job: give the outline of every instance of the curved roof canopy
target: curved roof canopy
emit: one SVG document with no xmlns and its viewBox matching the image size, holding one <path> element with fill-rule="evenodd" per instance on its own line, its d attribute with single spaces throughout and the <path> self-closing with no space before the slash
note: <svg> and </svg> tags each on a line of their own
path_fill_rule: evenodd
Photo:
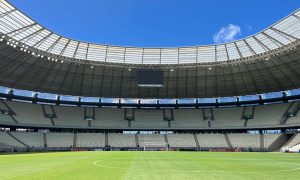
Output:
<svg viewBox="0 0 300 180">
<path fill-rule="evenodd" d="M 300 88 L 300 9 L 265 30 L 250 37 L 226 44 L 192 47 L 164 48 L 150 48 L 124 47 L 96 44 L 77 41 L 60 36 L 46 29 L 28 17 L 4 0 L 0 0 L 0 85 L 6 87 L 48 93 L 89 97 L 124 98 L 198 98 L 235 96 L 273 92 Z M 138 73 L 139 69 L 158 69 L 163 72 L 163 87 L 138 87 Z"/>
<path fill-rule="evenodd" d="M 42 54 L 68 60 L 86 60 L 103 63 L 136 64 L 162 64 L 160 65 L 173 64 L 208 63 L 215 62 L 219 62 L 231 60 L 236 60 L 253 56 L 274 50 L 289 44 L 300 38 L 300 9 L 265 30 L 250 37 L 226 44 L 191 47 L 163 48 L 151 48 L 129 47 L 96 44 L 78 41 L 66 38 L 48 30 L 21 12 L 13 6 L 4 0 L 0 1 L 0 32 L 14 41 L 38 51 Z"/>
</svg>

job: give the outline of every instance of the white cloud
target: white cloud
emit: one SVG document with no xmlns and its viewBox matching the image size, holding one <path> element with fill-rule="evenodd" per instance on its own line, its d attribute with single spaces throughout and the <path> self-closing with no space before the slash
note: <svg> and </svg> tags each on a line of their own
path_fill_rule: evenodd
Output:
<svg viewBox="0 0 300 180">
<path fill-rule="evenodd" d="M 239 36 L 241 33 L 241 28 L 239 26 L 231 24 L 228 24 L 230 25 L 221 28 L 218 33 L 216 33 L 213 37 L 214 42 L 217 43 L 224 43 L 232 41 L 234 41 L 238 35 Z"/>
<path fill-rule="evenodd" d="M 253 27 L 251 25 L 247 25 L 245 26 L 248 31 L 252 31 Z"/>
</svg>

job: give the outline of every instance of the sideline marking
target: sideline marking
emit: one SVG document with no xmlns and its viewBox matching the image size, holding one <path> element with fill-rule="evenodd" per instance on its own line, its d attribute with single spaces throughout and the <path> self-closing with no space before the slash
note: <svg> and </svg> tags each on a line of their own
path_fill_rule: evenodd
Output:
<svg viewBox="0 0 300 180">
<path fill-rule="evenodd" d="M 182 172 L 199 173 L 231 173 L 234 171 L 218 171 L 198 170 L 200 171 L 195 170 L 195 171 L 182 170 L 176 169 L 178 170 L 170 169 L 168 170 L 177 172 L 179 171 Z M 112 166 L 102 165 L 108 161 L 100 160 L 98 160 L 93 162 L 94 165 L 97 166 L 105 168 L 116 169 L 123 169 L 127 170 L 130 168 L 120 167 Z M 247 173 L 245 174 L 256 173 L 273 172 L 273 170 L 269 170 L 271 171 L 262 171 L 238 172 L 235 173 Z M 300 170 L 300 167 L 291 169 L 283 170 L 277 170 L 275 171 L 283 172 L 287 172 Z M 142 171 L 147 170 L 149 169 L 139 168 L 135 168 L 135 170 L 139 170 Z M 103 162 L 103 164 L 99 164 L 99 162 Z M 160 166 L 158 167 L 162 167 L 164 166 Z M 166 165 L 165 167 L 167 167 Z"/>
</svg>

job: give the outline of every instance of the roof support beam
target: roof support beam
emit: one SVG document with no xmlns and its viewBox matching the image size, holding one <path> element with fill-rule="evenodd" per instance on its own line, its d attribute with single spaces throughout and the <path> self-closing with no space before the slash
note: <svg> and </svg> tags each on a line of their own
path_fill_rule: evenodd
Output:
<svg viewBox="0 0 300 180">
<path fill-rule="evenodd" d="M 253 76 L 248 67 L 246 63 L 243 64 L 247 72 L 247 73 L 249 76 L 255 88 L 258 92 L 259 94 L 261 91 L 261 90 L 258 86 Z M 249 83 L 247 82 L 243 81 L 246 83 Z"/>
<path fill-rule="evenodd" d="M 46 51 L 47 52 L 51 51 L 54 47 L 61 39 L 63 37 L 59 37 Z"/>
<path fill-rule="evenodd" d="M 243 56 L 241 52 L 236 43 L 235 41 L 234 44 L 237 50 L 240 57 L 241 58 L 243 58 Z M 247 44 L 246 43 L 246 45 L 247 45 Z"/>
<path fill-rule="evenodd" d="M 63 91 L 63 87 L 67 84 L 65 83 L 69 72 L 70 72 L 71 66 L 74 64 L 72 63 L 68 63 L 68 67 L 66 71 L 63 72 L 64 76 L 63 74 L 63 80 L 59 89 L 60 94 L 63 94 L 62 89 Z"/>
<path fill-rule="evenodd" d="M 272 77 L 273 81 L 275 81 L 278 87 L 282 90 L 284 90 L 283 86 L 279 80 L 278 80 L 274 74 L 270 69 L 271 68 L 267 67 L 267 64 L 266 66 L 265 61 L 263 61 L 261 62 L 270 75 Z"/>
<path fill-rule="evenodd" d="M 270 41 L 273 41 L 274 43 L 274 41 L 281 45 L 282 46 L 284 46 L 284 44 L 276 39 L 272 37 L 264 32 L 261 33 L 266 36 L 270 39 L 272 40 Z M 275 42 L 275 44 L 276 44 L 276 43 Z M 277 46 L 278 46 L 278 45 L 277 44 Z M 280 47 L 280 46 L 279 45 L 279 47 Z"/>
<path fill-rule="evenodd" d="M 37 25 L 37 23 L 33 23 L 31 24 L 30 24 L 21 28 L 13 30 L 13 31 L 6 33 L 6 35 L 8 35 L 9 37 L 9 35 L 17 32 L 20 31 L 22 32 L 28 29 L 29 28 L 33 27 L 33 26 Z"/>
<path fill-rule="evenodd" d="M 80 74 L 81 78 L 79 90 L 80 95 L 83 96 L 83 93 L 82 93 L 84 81 L 85 76 L 86 72 L 85 74 L 86 66 L 88 65 L 83 65 L 83 67 L 82 74 Z"/>
<path fill-rule="evenodd" d="M 79 65 L 76 65 L 75 63 L 75 72 L 73 73 L 73 77 L 72 78 L 70 87 L 68 93 L 71 94 L 72 94 L 72 90 L 75 89 L 77 88 L 75 87 L 73 87 L 75 82 L 76 77 L 75 79 L 75 77 L 78 75 L 78 71 Z"/>
<path fill-rule="evenodd" d="M 23 69 L 24 64 L 25 64 L 33 57 L 31 56 L 24 56 L 26 57 L 22 58 L 22 61 L 18 61 L 17 59 L 14 61 L 17 61 L 17 63 L 13 65 L 15 67 L 5 75 L 3 75 L 3 77 L 4 79 L 9 77 L 11 74 L 17 70 L 22 67 Z M 1 67 L 1 71 L 5 71 L 2 69 Z M 13 60 L 12 62 L 14 62 Z"/>
<path fill-rule="evenodd" d="M 257 54 L 254 50 L 244 38 L 243 40 L 244 42 L 248 48 L 249 48 L 253 55 L 257 55 Z"/>
<path fill-rule="evenodd" d="M 77 53 L 77 51 L 79 47 L 80 42 L 78 42 L 75 50 L 72 58 L 74 59 Z"/>
<path fill-rule="evenodd" d="M 253 35 L 253 39 L 257 41 L 259 45 L 260 44 L 262 46 L 265 51 L 270 51 L 270 49 L 259 40 L 254 36 Z"/>
<path fill-rule="evenodd" d="M 284 72 L 285 71 L 282 71 L 283 66 L 285 67 L 283 68 L 288 68 L 284 62 L 282 67 L 282 64 L 280 64 L 280 68 L 277 69 L 281 72 L 279 73 L 282 73 L 286 80 L 288 80 L 288 82 L 290 82 L 294 87 L 295 85 L 296 84 L 292 81 L 291 80 Z M 274 74 L 276 73 L 272 73 L 274 77 L 277 79 L 278 83 L 279 84 L 281 84 L 281 89 L 283 90 L 287 90 L 283 88 L 285 87 L 282 85 L 280 80 L 278 80 L 278 78 L 276 78 L 276 74 L 278 73 Z M 272 63 L 273 66 L 277 66 L 279 65 L 273 62 L 276 60 L 272 61 L 274 60 L 268 62 Z"/>
<path fill-rule="evenodd" d="M 65 51 L 71 40 L 69 39 L 68 41 L 62 50 L 59 55 L 62 56 L 62 55 Z"/>
<path fill-rule="evenodd" d="M 51 61 L 51 65 L 49 68 L 47 64 L 47 67 L 48 69 L 44 75 L 44 76 L 41 77 L 38 83 L 35 83 L 35 85 L 34 89 L 38 90 L 39 87 L 42 87 L 42 84 L 44 81 L 47 82 L 46 80 L 51 72 L 52 72 L 52 70 L 54 67 L 56 63 L 52 62 Z M 40 68 L 44 70 L 46 69 L 42 68 Z"/>
<path fill-rule="evenodd" d="M 0 18 L 2 18 L 12 13 L 13 12 L 14 12 L 18 9 L 14 9 L 9 11 L 8 11 L 0 14 Z"/>
<path fill-rule="evenodd" d="M 293 16 L 300 20 L 300 16 L 296 15 L 297 14 L 292 14 L 292 16 Z"/>
<path fill-rule="evenodd" d="M 37 48 L 46 40 L 46 39 L 50 37 L 53 33 L 52 32 L 50 33 L 46 36 L 31 46 Z M 37 47 L 37 45 L 38 45 L 38 46 Z"/>
<path fill-rule="evenodd" d="M 56 88 L 52 86 L 54 85 L 59 73 L 60 73 L 63 65 L 63 63 L 59 63 L 59 67 L 56 73 L 55 74 L 54 78 L 52 79 L 51 83 L 46 83 L 46 81 L 44 81 L 43 85 L 46 84 L 47 84 L 48 87 L 46 87 L 50 90 L 54 88 L 54 89 Z M 55 71 L 52 71 L 53 74 Z M 53 62 L 56 64 L 58 63 Z"/>
<path fill-rule="evenodd" d="M 231 66 L 227 68 L 231 69 L 230 70 L 231 79 L 233 83 L 235 92 L 235 94 L 238 94 L 238 89 L 236 79 L 234 78 L 234 74 L 232 68 L 233 70 L 233 66 Z M 244 89 L 246 89 L 245 84 L 244 85 Z"/>
<path fill-rule="evenodd" d="M 277 33 L 285 35 L 293 39 L 298 40 L 296 39 L 299 39 L 294 36 L 286 33 L 282 31 L 272 27 L 269 28 L 272 29 L 272 30 L 277 32 Z"/>
<path fill-rule="evenodd" d="M 22 82 L 24 82 L 24 79 L 28 73 L 32 71 L 32 68 L 26 68 L 26 69 L 23 73 L 19 74 L 17 79 Z M 36 66 L 37 63 L 41 61 L 37 58 L 33 58 L 32 56 L 28 56 L 31 57 L 28 59 L 34 59 L 34 63 L 30 64 L 28 64 L 29 67 L 29 65 L 33 67 Z M 15 86 L 18 81 L 14 81 L 12 87 L 16 87 Z M 11 73 L 15 73 L 13 72 L 17 71 L 18 68 L 16 69 Z"/>
<path fill-rule="evenodd" d="M 40 32 L 44 30 L 44 28 L 42 28 L 37 31 L 33 33 L 32 33 L 25 37 L 19 40 L 20 41 L 26 40 L 22 43 L 26 43 L 27 42 L 35 36 Z"/>
</svg>

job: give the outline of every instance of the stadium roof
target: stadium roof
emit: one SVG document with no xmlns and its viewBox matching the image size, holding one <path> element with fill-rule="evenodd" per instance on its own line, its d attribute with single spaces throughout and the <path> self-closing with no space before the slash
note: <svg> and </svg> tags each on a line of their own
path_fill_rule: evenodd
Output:
<svg viewBox="0 0 300 180">
<path fill-rule="evenodd" d="M 233 42 L 224 44 L 192 47 L 158 48 L 125 47 L 81 42 L 63 37 L 48 30 L 27 16 L 4 0 L 0 2 L 0 31 L 1 35 L 0 54 L 0 85 L 16 88 L 44 92 L 82 96 L 113 97 L 156 98 L 183 98 L 232 96 L 286 90 L 300 87 L 299 47 L 300 29 L 300 9 L 294 12 L 285 18 L 266 29 L 250 37 Z M 137 76 L 136 69 L 155 69 L 164 70 L 164 88 L 141 88 L 137 86 Z"/>
</svg>

